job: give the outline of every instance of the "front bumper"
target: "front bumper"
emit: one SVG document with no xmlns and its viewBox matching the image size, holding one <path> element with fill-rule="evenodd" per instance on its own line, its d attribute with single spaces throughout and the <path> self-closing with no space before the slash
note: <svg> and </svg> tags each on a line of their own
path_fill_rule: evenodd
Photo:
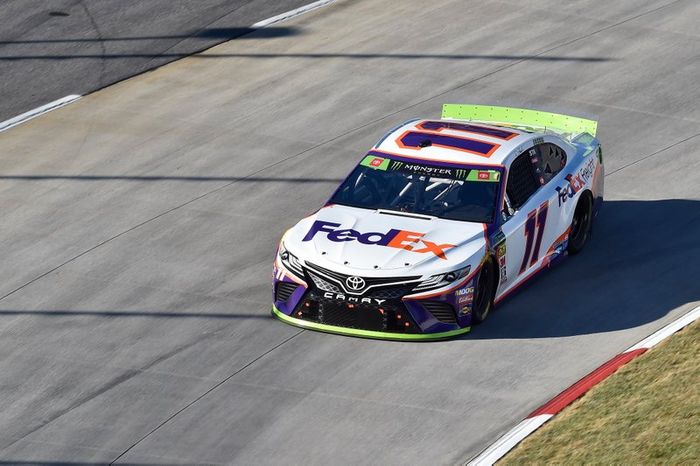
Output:
<svg viewBox="0 0 700 466">
<path fill-rule="evenodd" d="M 473 277 L 469 277 L 449 290 L 438 293 L 424 293 L 419 295 L 409 286 L 381 286 L 358 297 L 346 295 L 334 288 L 334 284 L 323 280 L 311 270 L 307 270 L 303 281 L 293 276 L 276 261 L 273 277 L 273 315 L 285 322 L 299 327 L 343 335 L 387 340 L 424 341 L 447 339 L 470 332 L 471 322 L 471 307 L 473 295 Z"/>
<path fill-rule="evenodd" d="M 349 336 L 386 340 L 407 341 L 432 341 L 448 339 L 470 332 L 470 327 L 461 328 L 454 330 L 442 332 L 414 334 L 410 334 L 393 332 L 387 332 L 367 330 L 336 326 L 318 323 L 292 317 L 282 312 L 273 305 L 272 308 L 272 314 L 283 322 L 302 328 Z"/>
</svg>

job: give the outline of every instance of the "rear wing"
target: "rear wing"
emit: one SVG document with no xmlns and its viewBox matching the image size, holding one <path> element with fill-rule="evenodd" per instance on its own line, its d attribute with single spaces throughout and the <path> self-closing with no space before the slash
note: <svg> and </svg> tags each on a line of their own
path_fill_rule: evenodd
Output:
<svg viewBox="0 0 700 466">
<path fill-rule="evenodd" d="M 595 137 L 597 128 L 597 121 L 571 116 L 527 109 L 491 106 L 462 104 L 443 104 L 442 119 L 467 120 L 473 120 L 487 123 L 502 123 L 515 126 L 535 127 L 549 129 L 559 133 L 568 133 L 575 135 L 586 132 Z"/>
</svg>

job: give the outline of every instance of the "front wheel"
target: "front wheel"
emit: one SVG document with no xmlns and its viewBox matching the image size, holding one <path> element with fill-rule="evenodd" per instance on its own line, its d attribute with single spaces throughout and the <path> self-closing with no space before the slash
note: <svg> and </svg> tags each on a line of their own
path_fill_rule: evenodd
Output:
<svg viewBox="0 0 700 466">
<path fill-rule="evenodd" d="M 495 266 L 493 261 L 489 258 L 483 265 L 478 277 L 475 287 L 475 291 L 474 304 L 472 312 L 472 324 L 478 324 L 484 321 L 488 316 L 494 304 L 493 301 L 496 282 Z"/>
<path fill-rule="evenodd" d="M 593 210 L 592 196 L 587 192 L 581 196 L 575 209 L 568 240 L 568 250 L 569 254 L 576 254 L 582 251 L 590 237 L 592 224 Z"/>
</svg>

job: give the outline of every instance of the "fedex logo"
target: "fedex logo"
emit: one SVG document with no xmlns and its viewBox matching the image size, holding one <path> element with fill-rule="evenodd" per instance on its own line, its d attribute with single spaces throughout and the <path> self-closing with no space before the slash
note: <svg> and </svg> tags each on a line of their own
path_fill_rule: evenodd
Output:
<svg viewBox="0 0 700 466">
<path fill-rule="evenodd" d="M 442 259 L 446 260 L 445 251 L 456 246 L 452 244 L 439 244 L 423 239 L 424 234 L 410 231 L 391 229 L 386 233 L 376 232 L 361 233 L 352 229 L 338 229 L 341 224 L 316 220 L 313 224 L 308 232 L 305 236 L 302 241 L 311 241 L 317 233 L 326 233 L 328 239 L 334 242 L 357 241 L 363 244 L 372 245 L 377 245 L 402 249 L 418 253 L 426 253 L 430 252 Z"/>
<path fill-rule="evenodd" d="M 568 174 L 565 178 L 568 183 L 563 187 L 557 187 L 555 188 L 558 194 L 558 198 L 559 206 L 566 202 L 569 198 L 573 198 L 580 190 L 584 188 L 586 184 L 593 174 L 595 167 L 595 159 L 591 157 L 588 162 L 576 175 Z"/>
<path fill-rule="evenodd" d="M 566 202 L 569 198 L 573 198 L 577 192 L 581 190 L 586 184 L 582 181 L 580 174 L 575 176 L 569 174 L 564 178 L 569 182 L 563 187 L 557 187 L 555 188 L 558 194 L 558 198 L 559 206 Z"/>
</svg>

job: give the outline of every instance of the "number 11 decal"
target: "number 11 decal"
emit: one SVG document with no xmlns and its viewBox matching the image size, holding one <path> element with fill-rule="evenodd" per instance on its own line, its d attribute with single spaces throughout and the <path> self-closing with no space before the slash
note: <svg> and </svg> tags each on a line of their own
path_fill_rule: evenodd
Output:
<svg viewBox="0 0 700 466">
<path fill-rule="evenodd" d="M 526 221 L 524 233 L 526 237 L 526 241 L 525 252 L 519 273 L 520 274 L 524 273 L 528 267 L 528 260 L 530 268 L 538 261 L 539 257 L 540 246 L 542 241 L 544 229 L 546 222 L 549 201 L 545 201 L 536 209 L 530 212 Z M 535 240 L 535 246 L 532 251 L 533 239 L 536 228 L 537 230 L 537 236 Z"/>
</svg>

